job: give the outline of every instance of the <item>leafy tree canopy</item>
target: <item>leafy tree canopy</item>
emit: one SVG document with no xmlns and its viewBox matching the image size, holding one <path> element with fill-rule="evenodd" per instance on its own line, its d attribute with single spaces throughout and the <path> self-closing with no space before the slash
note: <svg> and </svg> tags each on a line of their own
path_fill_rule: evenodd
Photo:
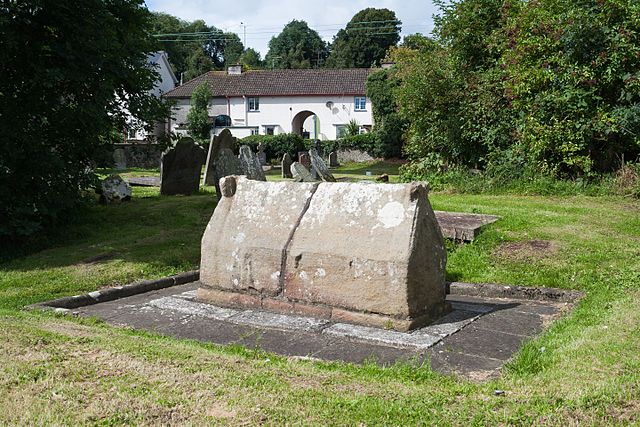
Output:
<svg viewBox="0 0 640 427">
<path fill-rule="evenodd" d="M 340 30 L 334 38 L 331 55 L 328 60 L 328 66 L 336 68 L 348 68 L 352 67 L 361 68 L 379 64 L 391 46 L 395 46 L 400 40 L 401 23 L 397 18 L 394 12 L 388 9 L 367 8 L 359 12 L 350 20 L 345 29 Z"/>
<path fill-rule="evenodd" d="M 196 140 L 201 143 L 209 141 L 209 135 L 212 125 L 209 120 L 208 111 L 208 104 L 211 97 L 211 90 L 207 82 L 204 82 L 197 86 L 194 90 L 191 97 L 191 107 L 187 115 L 187 129 L 189 130 L 189 134 Z"/>
<path fill-rule="evenodd" d="M 436 22 L 434 42 L 411 40 L 393 51 L 392 56 L 397 64 L 392 72 L 402 82 L 395 92 L 402 116 L 410 123 L 408 144 L 404 149 L 416 161 L 434 160 L 434 164 L 460 165 L 485 168 L 492 173 L 513 176 L 525 173 L 575 177 L 611 170 L 620 164 L 622 158 L 633 160 L 640 154 L 640 7 L 636 0 L 578 0 L 571 2 L 560 0 L 457 0 L 441 4 L 442 12 Z"/>
<path fill-rule="evenodd" d="M 190 22 L 182 20 L 170 14 L 154 12 L 152 21 L 153 27 L 153 34 L 158 35 L 157 39 L 161 49 L 167 52 L 171 63 L 177 76 L 183 75 L 184 80 L 189 80 L 213 69 L 223 69 L 228 65 L 237 63 L 245 48 L 236 33 L 226 33 L 213 26 L 208 26 L 203 20 L 197 20 Z"/>
<path fill-rule="evenodd" d="M 33 0 L 28 2 L 3 2 L 0 7 L 0 67 L 0 132 L 3 141 L 0 145 L 0 245 L 5 245 L 7 240 L 16 244 L 40 231 L 65 219 L 74 211 L 86 190 L 96 181 L 93 172 L 96 159 L 105 139 L 116 129 L 125 129 L 127 109 L 134 117 L 147 122 L 166 117 L 168 110 L 150 93 L 159 75 L 148 67 L 148 55 L 158 47 L 150 36 L 151 16 L 141 0 L 58 2 Z"/>
<path fill-rule="evenodd" d="M 293 20 L 284 27 L 281 33 L 277 36 L 272 38 L 269 43 L 269 50 L 265 58 L 266 66 L 270 68 L 305 68 L 320 67 L 324 62 L 328 54 L 328 47 L 316 31 L 309 28 L 305 21 Z"/>
</svg>

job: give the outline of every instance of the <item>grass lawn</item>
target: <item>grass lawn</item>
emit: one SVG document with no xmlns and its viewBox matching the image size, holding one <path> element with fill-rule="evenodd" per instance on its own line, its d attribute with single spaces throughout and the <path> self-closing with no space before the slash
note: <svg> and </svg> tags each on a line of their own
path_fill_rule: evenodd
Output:
<svg viewBox="0 0 640 427">
<path fill-rule="evenodd" d="M 432 194 L 430 198 L 435 209 L 497 214 L 503 217 L 470 245 L 449 245 L 448 275 L 450 279 L 581 289 L 587 294 L 574 311 L 536 339 L 529 342 L 505 368 L 501 378 L 482 384 L 432 372 L 429 367 L 355 365 L 297 360 L 234 347 L 211 345 L 109 326 L 101 322 L 21 310 L 27 304 L 147 278 L 157 278 L 198 267 L 200 237 L 215 206 L 215 195 L 210 187 L 193 196 L 159 196 L 156 188 L 135 188 L 132 202 L 120 206 L 93 206 L 57 246 L 0 265 L 0 425 L 67 424 L 281 424 L 388 425 L 603 424 L 640 423 L 640 202 L 620 197 L 541 197 L 531 196 Z M 365 171 L 394 173 L 396 165 L 344 165 L 335 173 L 360 178 Z M 540 250 L 522 243 L 532 240 L 549 242 Z M 505 390 L 505 395 L 494 396 L 495 389 Z M 139 170 L 130 173 L 149 175 Z"/>
</svg>

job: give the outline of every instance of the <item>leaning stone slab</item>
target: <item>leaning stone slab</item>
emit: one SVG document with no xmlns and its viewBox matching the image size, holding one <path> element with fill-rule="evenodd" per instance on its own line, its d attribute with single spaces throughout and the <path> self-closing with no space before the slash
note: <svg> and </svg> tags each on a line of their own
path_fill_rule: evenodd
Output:
<svg viewBox="0 0 640 427">
<path fill-rule="evenodd" d="M 293 180 L 296 182 L 315 182 L 318 181 L 314 179 L 308 169 L 302 164 L 298 162 L 293 162 L 290 169 L 292 174 Z"/>
<path fill-rule="evenodd" d="M 240 177 L 227 177 L 220 182 L 225 196 L 219 203 L 204 234 L 202 244 L 199 299 L 221 305 L 303 313 L 337 321 L 402 330 L 409 330 L 433 321 L 445 312 L 445 272 L 446 254 L 441 233 L 427 197 L 427 184 L 388 184 L 259 182 Z"/>
<path fill-rule="evenodd" d="M 336 180 L 329 170 L 324 161 L 320 156 L 315 149 L 310 149 L 309 153 L 310 153 L 312 167 L 323 181 L 330 182 L 336 182 Z"/>
<path fill-rule="evenodd" d="M 252 152 L 250 146 L 244 145 L 240 147 L 240 152 L 239 159 L 242 172 L 248 179 L 262 181 L 266 181 L 266 177 L 263 169 L 257 156 Z"/>
<path fill-rule="evenodd" d="M 215 185 L 218 196 L 220 194 L 219 183 L 220 178 L 225 176 L 241 174 L 240 164 L 238 159 L 234 154 L 235 147 L 237 142 L 228 129 L 225 129 L 217 136 L 212 137 L 207 158 L 203 183 L 206 185 Z"/>
<path fill-rule="evenodd" d="M 204 163 L 204 150 L 200 147 L 190 138 L 182 138 L 177 142 L 176 146 L 163 154 L 161 160 L 161 170 L 160 193 L 164 195 L 169 195 L 180 194 L 189 195 L 199 190 L 200 177 L 203 161 Z"/>
</svg>

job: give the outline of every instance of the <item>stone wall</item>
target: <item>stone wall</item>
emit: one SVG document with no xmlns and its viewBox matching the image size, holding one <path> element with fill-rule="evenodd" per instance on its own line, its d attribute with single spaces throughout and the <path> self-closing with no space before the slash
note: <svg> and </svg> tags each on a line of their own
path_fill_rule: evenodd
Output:
<svg viewBox="0 0 640 427">
<path fill-rule="evenodd" d="M 361 150 L 353 149 L 342 149 L 337 151 L 337 157 L 340 164 L 351 162 L 357 162 L 355 163 L 364 162 L 375 160 L 375 158 L 370 155 L 366 152 Z"/>
<path fill-rule="evenodd" d="M 116 169 L 139 168 L 160 168 L 160 161 L 163 150 L 159 145 L 155 144 L 142 143 L 136 144 L 126 144 L 115 144 L 113 154 L 114 166 Z"/>
</svg>

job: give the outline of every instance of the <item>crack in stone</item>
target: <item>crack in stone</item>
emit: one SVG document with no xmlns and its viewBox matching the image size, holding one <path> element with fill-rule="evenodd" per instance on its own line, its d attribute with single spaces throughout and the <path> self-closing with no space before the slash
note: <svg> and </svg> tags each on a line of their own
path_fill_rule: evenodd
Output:
<svg viewBox="0 0 640 427">
<path fill-rule="evenodd" d="M 277 295 L 281 295 L 284 289 L 286 274 L 286 266 L 289 248 L 296 232 L 304 216 L 309 208 L 314 195 L 318 188 L 321 183 L 316 183 L 310 190 L 310 195 L 308 198 L 289 235 L 282 251 L 281 260 L 281 264 L 278 290 Z"/>
</svg>

